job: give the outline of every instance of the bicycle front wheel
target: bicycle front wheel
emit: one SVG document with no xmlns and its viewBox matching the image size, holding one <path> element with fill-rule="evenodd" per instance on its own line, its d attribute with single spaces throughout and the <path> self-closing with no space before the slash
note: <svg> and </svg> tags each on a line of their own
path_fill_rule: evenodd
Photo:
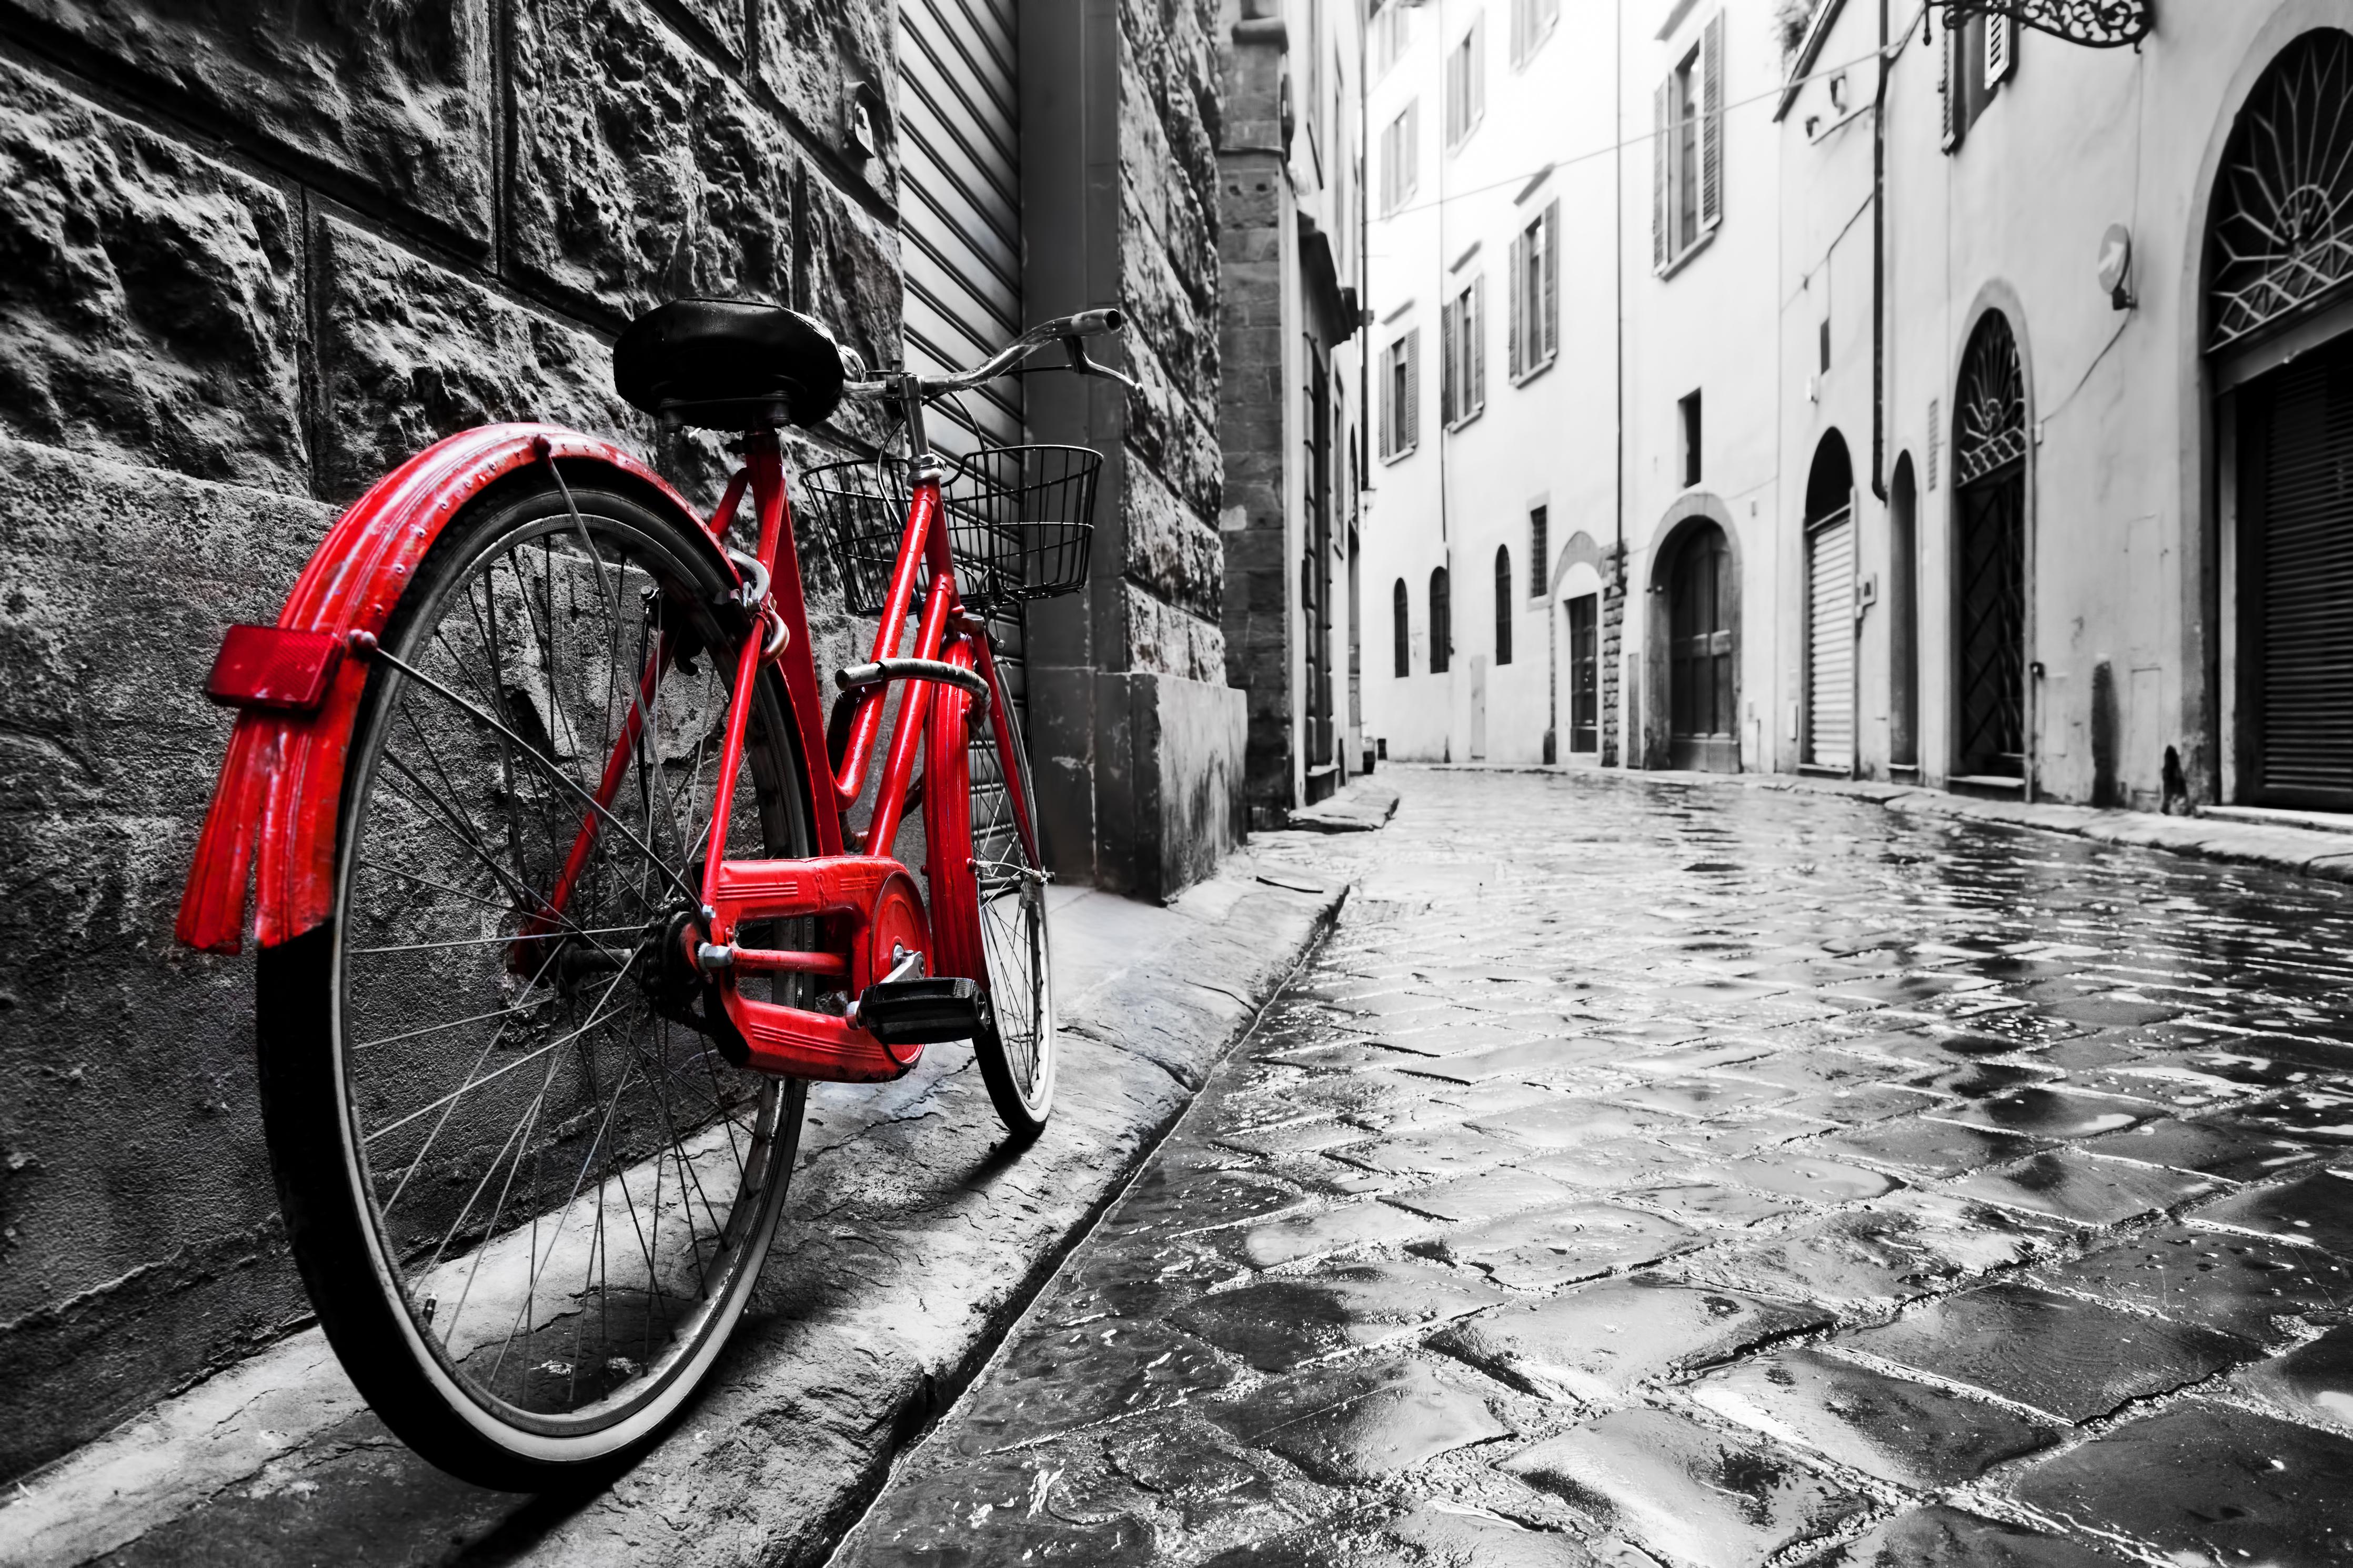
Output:
<svg viewBox="0 0 2353 1568">
<path fill-rule="evenodd" d="M 986 717 L 975 724 L 966 748 L 973 883 L 976 894 L 978 935 L 989 1004 L 982 1030 L 974 1042 L 977 1064 L 1001 1121 L 1018 1137 L 1033 1137 L 1043 1129 L 1051 1110 L 1057 1071 L 1056 1025 L 1043 868 L 1027 847 L 1015 814 L 1016 791 L 1027 820 L 1034 826 L 1039 817 L 1017 709 L 1005 700 L 1000 683 L 992 707 L 1002 712 L 1012 745 L 1000 751 L 994 725 Z"/>
<path fill-rule="evenodd" d="M 806 1088 L 737 1069 L 713 1033 L 680 934 L 695 911 L 740 626 L 721 603 L 730 584 L 686 526 L 616 492 L 529 490 L 480 500 L 438 540 L 385 631 L 356 724 L 341 805 L 337 897 L 329 924 L 262 954 L 259 1039 L 265 1121 L 294 1252 L 330 1342 L 378 1415 L 422 1456 L 464 1479 L 533 1490 L 628 1457 L 691 1398 L 747 1303 L 771 1245 L 796 1153 Z M 731 801 L 730 855 L 796 858 L 812 853 L 809 797 L 780 689 L 766 673 L 752 693 L 747 762 Z M 760 941 L 807 948 L 815 934 L 783 921 Z M 811 1005 L 797 978 L 772 982 L 772 999 Z"/>
</svg>

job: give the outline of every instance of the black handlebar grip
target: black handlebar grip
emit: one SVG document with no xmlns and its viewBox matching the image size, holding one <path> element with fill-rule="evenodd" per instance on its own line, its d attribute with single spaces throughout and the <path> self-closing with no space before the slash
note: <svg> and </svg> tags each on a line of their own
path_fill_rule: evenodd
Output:
<svg viewBox="0 0 2353 1568">
<path fill-rule="evenodd" d="M 1101 308 L 1077 313 L 1069 318 L 1071 331 L 1077 335 L 1093 335 L 1101 333 L 1120 331 L 1125 324 L 1125 313 L 1118 308 Z"/>
</svg>

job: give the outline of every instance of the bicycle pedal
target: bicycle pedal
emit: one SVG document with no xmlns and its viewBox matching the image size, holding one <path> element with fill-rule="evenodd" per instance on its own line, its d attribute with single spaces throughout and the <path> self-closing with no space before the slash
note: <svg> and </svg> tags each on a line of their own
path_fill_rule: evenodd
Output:
<svg viewBox="0 0 2353 1568">
<path fill-rule="evenodd" d="M 860 994 L 856 1013 L 855 1025 L 886 1045 L 934 1043 L 975 1037 L 983 1024 L 985 1003 L 978 983 L 967 977 L 926 977 L 871 984 Z"/>
</svg>

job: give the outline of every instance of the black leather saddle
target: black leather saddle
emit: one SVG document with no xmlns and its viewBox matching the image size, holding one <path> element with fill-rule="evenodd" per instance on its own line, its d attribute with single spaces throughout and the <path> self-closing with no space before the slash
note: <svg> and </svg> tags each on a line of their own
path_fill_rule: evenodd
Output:
<svg viewBox="0 0 2353 1568">
<path fill-rule="evenodd" d="M 840 400 L 846 374 L 841 351 L 830 333 L 816 321 L 783 307 L 754 301 L 691 298 L 670 301 L 636 319 L 618 337 L 614 351 L 615 388 L 629 404 L 670 424 L 736 432 L 783 425 L 812 426 L 827 418 Z"/>
</svg>

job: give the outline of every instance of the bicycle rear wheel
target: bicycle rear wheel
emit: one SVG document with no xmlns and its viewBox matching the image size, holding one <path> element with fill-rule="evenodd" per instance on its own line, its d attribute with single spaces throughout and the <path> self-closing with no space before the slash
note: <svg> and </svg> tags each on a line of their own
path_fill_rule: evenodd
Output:
<svg viewBox="0 0 2353 1568">
<path fill-rule="evenodd" d="M 357 722 L 341 804 L 337 897 L 329 924 L 262 954 L 259 1039 L 265 1121 L 294 1251 L 327 1335 L 358 1387 L 397 1435 L 438 1466 L 482 1485 L 533 1490 L 624 1458 L 659 1432 L 709 1370 L 754 1288 L 784 1205 L 806 1087 L 739 1070 L 695 1021 L 707 996 L 679 952 L 681 924 L 699 905 L 700 869 L 739 630 L 708 545 L 623 494 L 580 489 L 575 503 L 538 489 L 479 501 L 438 540 L 385 631 Z M 746 764 L 732 803 L 731 856 L 811 854 L 809 796 L 780 689 L 765 673 L 754 692 Z M 559 910 L 552 900 L 607 768 L 621 784 Z M 806 921 L 773 925 L 762 944 L 811 946 Z M 765 994 L 808 1006 L 806 980 L 791 979 Z"/>
</svg>

